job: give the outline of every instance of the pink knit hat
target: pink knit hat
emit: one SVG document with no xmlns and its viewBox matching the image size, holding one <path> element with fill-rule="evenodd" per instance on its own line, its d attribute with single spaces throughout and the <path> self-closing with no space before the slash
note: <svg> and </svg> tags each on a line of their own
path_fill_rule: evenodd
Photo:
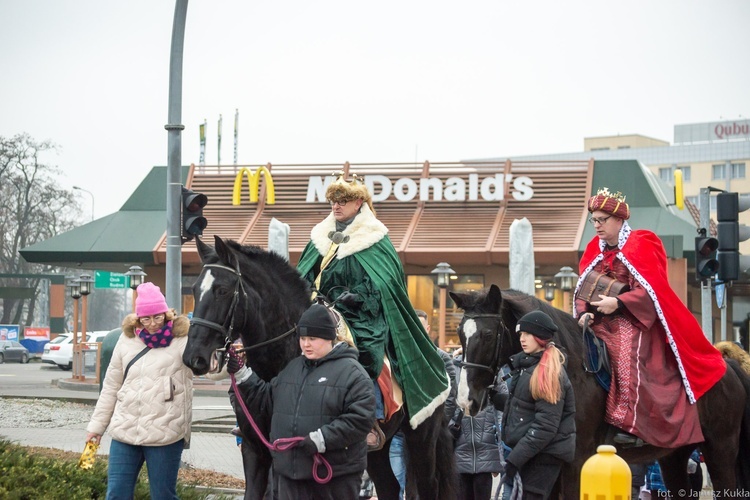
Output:
<svg viewBox="0 0 750 500">
<path fill-rule="evenodd" d="M 136 310 L 137 317 L 145 317 L 157 314 L 164 313 L 169 310 L 165 298 L 161 292 L 159 287 L 149 282 L 145 282 L 137 287 Z"/>
</svg>

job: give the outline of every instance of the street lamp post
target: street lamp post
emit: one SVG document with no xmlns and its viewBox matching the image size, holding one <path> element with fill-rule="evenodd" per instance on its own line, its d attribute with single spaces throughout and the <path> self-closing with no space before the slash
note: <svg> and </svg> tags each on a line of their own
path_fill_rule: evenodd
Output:
<svg viewBox="0 0 750 500">
<path fill-rule="evenodd" d="M 135 312 L 135 300 L 137 295 L 136 288 L 144 282 L 144 279 L 147 275 L 140 266 L 134 265 L 129 268 L 129 271 L 124 274 L 130 278 L 129 286 L 132 290 L 132 304 L 133 312 Z"/>
<path fill-rule="evenodd" d="M 543 285 L 544 293 L 544 298 L 550 302 L 554 300 L 555 296 L 555 290 L 556 286 L 554 282 L 550 280 L 546 280 Z"/>
<path fill-rule="evenodd" d="M 74 278 L 70 278 L 67 285 L 70 290 L 70 295 L 73 300 L 73 359 L 73 372 L 72 376 L 75 381 L 76 377 L 76 373 L 75 369 L 77 365 L 76 360 L 76 353 L 78 342 L 77 343 L 78 327 L 78 300 L 81 296 L 81 285 L 79 280 Z"/>
<path fill-rule="evenodd" d="M 86 274 L 82 274 L 79 278 L 80 286 L 80 291 L 82 298 L 82 313 L 81 326 L 81 341 L 78 346 L 78 370 L 77 375 L 80 380 L 84 380 L 83 345 L 87 335 L 87 297 L 91 292 L 94 281 L 90 275 Z M 74 380 L 76 377 L 75 365 L 74 367 Z M 74 360 L 77 358 L 74 354 Z"/>
<path fill-rule="evenodd" d="M 451 269 L 448 263 L 442 262 L 437 265 L 437 267 L 430 272 L 437 275 L 437 285 L 439 288 L 439 323 L 438 346 L 443 350 L 445 346 L 446 309 L 447 295 L 447 289 L 449 285 L 449 276 L 452 274 L 456 274 L 454 270 Z"/>
<path fill-rule="evenodd" d="M 558 286 L 564 293 L 564 302 L 566 305 L 566 309 L 569 302 L 571 305 L 571 313 L 572 311 L 572 300 L 568 300 L 568 294 L 574 289 L 574 285 L 579 276 L 568 266 L 563 266 L 560 270 L 554 277 L 555 280 Z"/>
<path fill-rule="evenodd" d="M 76 190 L 82 191 L 89 194 L 91 197 L 91 220 L 93 221 L 95 217 L 94 212 L 94 196 L 92 192 L 78 186 L 73 186 L 73 189 Z"/>
</svg>

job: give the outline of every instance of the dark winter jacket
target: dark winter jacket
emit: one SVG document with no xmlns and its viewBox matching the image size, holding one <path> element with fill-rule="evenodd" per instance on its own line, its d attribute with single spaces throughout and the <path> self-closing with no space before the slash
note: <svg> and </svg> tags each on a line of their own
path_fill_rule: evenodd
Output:
<svg viewBox="0 0 750 500">
<path fill-rule="evenodd" d="M 334 477 L 354 473 L 361 474 L 366 466 L 366 435 L 374 424 L 375 399 L 372 381 L 357 360 L 358 351 L 344 343 L 340 343 L 322 359 L 311 361 L 302 356 L 294 359 L 270 382 L 265 382 L 255 374 L 240 384 L 239 388 L 244 399 L 254 401 L 254 406 L 259 407 L 261 412 L 272 412 L 270 440 L 299 436 L 308 436 L 310 432 L 320 429 L 324 439 L 326 450 L 322 455 L 332 466 Z M 293 480 L 303 480 L 312 479 L 313 457 L 295 448 L 280 452 L 272 452 L 275 472 Z M 317 474 L 325 476 L 325 471 L 321 468 Z"/>
<path fill-rule="evenodd" d="M 461 421 L 461 431 L 456 444 L 455 453 L 457 472 L 464 474 L 472 474 L 494 472 L 502 472 L 503 468 L 500 459 L 496 421 L 496 411 L 492 404 L 488 404 L 474 417 L 465 414 Z M 456 414 L 461 411 L 457 409 Z"/>
<path fill-rule="evenodd" d="M 568 463 L 574 459 L 576 434 L 575 423 L 575 403 L 573 389 L 564 369 L 561 374 L 562 396 L 557 404 L 552 404 L 543 399 L 534 400 L 531 395 L 530 386 L 530 379 L 540 360 L 542 352 L 529 355 L 522 352 L 511 357 L 512 366 L 516 371 L 511 378 L 508 385 L 510 395 L 503 416 L 502 433 L 504 443 L 512 449 L 506 459 L 520 469 L 532 458 L 540 453 L 547 453 Z"/>
<path fill-rule="evenodd" d="M 449 395 L 444 404 L 444 411 L 446 426 L 453 416 L 457 406 L 456 400 L 457 394 L 457 388 L 458 382 L 456 374 L 457 370 L 452 355 L 438 348 L 437 350 L 443 360 L 450 383 L 450 390 Z"/>
<path fill-rule="evenodd" d="M 457 407 L 453 417 L 454 421 L 461 417 L 459 437 L 456 442 L 455 455 L 458 473 L 469 474 L 496 472 L 502 472 L 503 470 L 498 442 L 497 411 L 490 401 L 486 401 L 485 407 L 474 417 L 465 414 Z M 459 367 L 455 375 L 455 385 L 458 384 L 461 371 L 460 364 L 463 356 L 457 356 L 456 361 Z M 505 383 L 495 385 L 498 390 L 501 384 L 504 389 Z"/>
</svg>

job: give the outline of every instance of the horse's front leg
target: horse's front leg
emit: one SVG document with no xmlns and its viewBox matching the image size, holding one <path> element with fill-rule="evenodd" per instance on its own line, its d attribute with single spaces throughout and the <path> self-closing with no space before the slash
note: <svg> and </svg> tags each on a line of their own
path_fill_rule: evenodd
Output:
<svg viewBox="0 0 750 500">
<path fill-rule="evenodd" d="M 666 488 L 674 498 L 689 497 L 694 497 L 690 493 L 690 485 L 687 473 L 687 467 L 688 459 L 692 451 L 690 446 L 677 449 L 668 455 L 658 460 L 660 466 L 663 481 Z"/>
<path fill-rule="evenodd" d="M 274 497 L 269 487 L 269 474 L 271 462 L 271 457 L 264 445 L 257 440 L 244 439 L 241 448 L 245 481 L 245 500 L 261 500 L 265 498 L 270 499 Z"/>
<path fill-rule="evenodd" d="M 250 415 L 246 415 L 237 400 L 237 395 L 230 388 L 229 397 L 232 406 L 235 410 L 235 416 L 243 436 L 243 440 L 241 448 L 245 481 L 245 500 L 261 500 L 265 498 L 274 498 L 268 486 L 269 482 L 269 474 L 272 464 L 272 458 L 270 452 L 257 435 L 255 430 L 250 423 L 248 417 L 252 417 L 262 433 L 267 436 L 270 429 L 270 415 L 262 413 L 252 402 L 243 400 L 251 413 Z"/>
<path fill-rule="evenodd" d="M 372 451 L 367 454 L 367 472 L 374 484 L 378 497 L 386 500 L 399 498 L 400 486 L 392 470 L 389 456 L 390 440 L 388 440 L 383 448 L 377 451 Z"/>
</svg>

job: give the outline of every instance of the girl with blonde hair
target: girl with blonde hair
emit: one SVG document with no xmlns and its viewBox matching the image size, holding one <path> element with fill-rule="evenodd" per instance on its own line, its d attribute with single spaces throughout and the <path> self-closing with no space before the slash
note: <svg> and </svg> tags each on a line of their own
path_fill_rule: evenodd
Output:
<svg viewBox="0 0 750 500">
<path fill-rule="evenodd" d="M 565 356 L 555 345 L 554 336 L 558 329 L 550 317 L 542 311 L 534 311 L 522 316 L 516 327 L 523 351 L 510 358 L 514 370 L 508 385 L 509 396 L 503 417 L 502 434 L 504 443 L 513 450 L 506 457 L 504 481 L 507 487 L 520 483 L 516 476 L 520 476 L 524 499 L 548 499 L 563 462 L 573 461 L 575 451 L 575 403 L 573 391 L 564 366 Z"/>
</svg>

